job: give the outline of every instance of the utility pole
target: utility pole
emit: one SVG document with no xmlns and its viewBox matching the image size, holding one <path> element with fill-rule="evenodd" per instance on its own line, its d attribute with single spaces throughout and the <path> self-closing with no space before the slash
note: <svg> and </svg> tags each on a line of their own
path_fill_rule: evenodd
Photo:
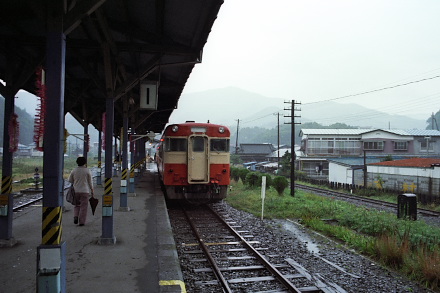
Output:
<svg viewBox="0 0 440 293">
<path fill-rule="evenodd" d="M 239 118 L 237 121 L 237 126 L 236 139 L 235 154 L 238 154 L 238 144 L 239 128 Z"/>
<path fill-rule="evenodd" d="M 439 130 L 439 128 L 437 122 L 437 121 L 433 112 L 432 111 L 431 124 L 431 129 L 434 130 L 434 121 L 435 123 L 436 129 Z"/>
<path fill-rule="evenodd" d="M 279 170 L 280 166 L 280 114 L 279 112 L 273 115 L 277 115 L 277 141 L 278 145 L 277 152 L 277 170 Z"/>
<path fill-rule="evenodd" d="M 363 178 L 364 182 L 364 189 L 368 188 L 367 187 L 367 171 L 366 156 L 366 152 L 364 149 L 363 154 L 363 158 L 364 164 L 363 168 L 364 174 Z"/>
<path fill-rule="evenodd" d="M 294 175 L 295 165 L 295 125 L 297 124 L 301 124 L 300 122 L 296 123 L 295 122 L 295 118 L 299 118 L 302 116 L 296 116 L 295 114 L 295 110 L 300 112 L 300 109 L 296 109 L 294 105 L 299 105 L 302 103 L 296 103 L 295 100 L 291 100 L 291 102 L 286 102 L 284 103 L 290 104 L 290 108 L 284 109 L 285 110 L 289 110 L 291 111 L 290 116 L 286 115 L 283 117 L 289 117 L 291 118 L 291 122 L 285 124 L 291 124 L 291 173 L 290 178 L 291 183 L 290 184 L 291 196 L 294 196 L 295 192 L 295 179 Z"/>
<path fill-rule="evenodd" d="M 277 155 L 277 170 L 279 170 L 280 166 L 280 114 L 278 111 L 277 116 L 278 133 L 278 138 L 277 136 L 278 141 L 276 142 L 278 142 Z"/>
</svg>

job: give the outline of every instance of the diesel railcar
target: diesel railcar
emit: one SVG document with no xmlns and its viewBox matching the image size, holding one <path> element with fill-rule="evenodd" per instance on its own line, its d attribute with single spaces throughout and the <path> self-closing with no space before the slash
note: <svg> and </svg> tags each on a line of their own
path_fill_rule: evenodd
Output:
<svg viewBox="0 0 440 293">
<path fill-rule="evenodd" d="M 208 123 L 197 123 L 188 121 L 184 123 L 168 125 L 165 129 L 156 153 L 156 160 L 161 181 L 167 197 L 170 200 L 185 200 L 191 202 L 207 202 L 218 201 L 226 197 L 228 186 L 230 182 L 230 131 L 226 126 Z"/>
</svg>

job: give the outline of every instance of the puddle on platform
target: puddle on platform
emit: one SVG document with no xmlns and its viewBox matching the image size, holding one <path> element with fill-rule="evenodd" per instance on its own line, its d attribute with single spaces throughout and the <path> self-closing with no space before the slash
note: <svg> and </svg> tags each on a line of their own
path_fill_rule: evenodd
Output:
<svg viewBox="0 0 440 293">
<path fill-rule="evenodd" d="M 294 223 L 288 220 L 284 221 L 283 222 L 283 228 L 292 233 L 297 237 L 297 239 L 305 244 L 308 251 L 315 254 L 319 254 L 319 250 L 318 245 L 314 243 L 312 239 L 306 234 L 308 233 L 303 232 L 300 227 L 299 227 Z"/>
</svg>

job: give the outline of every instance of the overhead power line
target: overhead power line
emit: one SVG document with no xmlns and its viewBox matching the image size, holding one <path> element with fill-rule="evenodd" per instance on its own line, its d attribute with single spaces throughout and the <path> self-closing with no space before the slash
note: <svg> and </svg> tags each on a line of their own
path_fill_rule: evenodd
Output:
<svg viewBox="0 0 440 293">
<path fill-rule="evenodd" d="M 366 94 L 382 91 L 399 87 L 405 86 L 407 85 L 421 82 L 434 79 L 440 77 L 440 74 L 436 76 L 430 77 L 418 80 L 400 84 L 392 86 L 382 88 L 363 92 L 355 94 L 348 95 L 330 99 L 313 102 L 306 103 L 302 104 L 304 105 L 319 103 L 328 101 L 332 101 L 346 98 L 353 97 Z"/>
<path fill-rule="evenodd" d="M 440 75 L 430 77 L 421 79 L 391 86 L 381 88 L 363 92 L 339 97 L 330 99 L 313 102 L 303 103 L 302 105 L 316 104 L 324 102 L 337 100 L 346 98 L 358 96 L 367 94 L 386 90 L 404 86 L 412 84 L 430 80 L 435 79 L 440 77 Z M 242 120 L 242 124 L 247 124 L 264 118 L 276 114 L 280 112 L 278 111 L 273 113 L 272 113 L 247 121 Z M 376 113 L 371 116 L 367 110 L 365 114 L 361 113 L 355 115 L 356 119 L 360 119 L 359 115 L 365 115 L 365 119 L 373 117 L 378 115 Z M 420 107 L 420 99 L 417 99 L 416 104 Z M 334 118 L 329 117 L 328 118 L 324 118 L 324 120 L 330 120 Z M 424 98 L 436 95 L 439 93 L 434 94 L 424 97 Z M 399 106 L 405 108 L 404 104 Z M 393 109 L 395 109 L 396 105 L 393 105 Z M 403 109 L 399 112 L 404 112 L 405 110 Z M 377 111 L 381 109 L 372 109 Z M 348 118 L 352 115 L 348 115 L 347 119 Z M 414 106 L 411 107 L 414 108 Z M 384 109 L 385 110 L 386 106 Z"/>
</svg>

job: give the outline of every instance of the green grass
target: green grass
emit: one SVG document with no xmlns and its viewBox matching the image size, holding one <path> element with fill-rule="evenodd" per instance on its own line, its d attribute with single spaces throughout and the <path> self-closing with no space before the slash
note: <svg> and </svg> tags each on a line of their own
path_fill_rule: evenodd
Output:
<svg viewBox="0 0 440 293">
<path fill-rule="evenodd" d="M 365 191 L 363 190 L 358 190 L 354 196 L 374 198 L 375 199 L 384 201 L 392 203 L 397 203 L 397 195 L 392 193 L 388 193 L 378 190 L 370 190 L 370 189 Z M 418 207 L 426 209 L 440 212 L 440 205 L 436 204 L 429 204 L 425 205 L 420 203 L 418 203 Z M 305 181 L 296 181 L 299 183 L 303 185 L 310 186 L 317 186 Z M 322 188 L 328 190 L 334 190 L 325 185 L 320 185 L 319 188 Z M 344 189 L 336 189 L 337 191 L 344 192 L 348 194 L 350 194 L 350 192 Z"/>
<path fill-rule="evenodd" d="M 290 190 L 286 189 L 281 197 L 272 187 L 266 193 L 264 218 L 289 218 L 300 219 L 304 225 L 331 237 L 360 252 L 375 259 L 383 264 L 401 272 L 433 289 L 439 290 L 440 286 L 440 229 L 428 225 L 422 221 L 410 221 L 398 219 L 395 213 L 391 213 L 360 207 L 346 202 L 324 197 L 301 191 L 297 191 L 294 198 L 289 195 Z M 253 188 L 244 185 L 240 182 L 232 182 L 232 189 L 229 193 L 226 201 L 234 207 L 251 213 L 258 217 L 261 217 L 261 203 L 260 188 Z"/>
<path fill-rule="evenodd" d="M 37 158 L 17 158 L 13 159 L 12 172 L 12 179 L 14 183 L 12 185 L 12 192 L 17 192 L 23 189 L 29 188 L 34 186 L 34 179 L 35 168 L 38 168 L 38 172 L 40 175 L 40 183 L 39 187 L 42 187 L 41 181 L 43 178 L 43 160 L 42 156 Z M 77 166 L 76 162 L 76 158 L 65 157 L 64 164 L 63 177 L 67 178 L 71 170 Z M 2 170 L 0 170 L 0 176 L 2 176 Z"/>
</svg>

